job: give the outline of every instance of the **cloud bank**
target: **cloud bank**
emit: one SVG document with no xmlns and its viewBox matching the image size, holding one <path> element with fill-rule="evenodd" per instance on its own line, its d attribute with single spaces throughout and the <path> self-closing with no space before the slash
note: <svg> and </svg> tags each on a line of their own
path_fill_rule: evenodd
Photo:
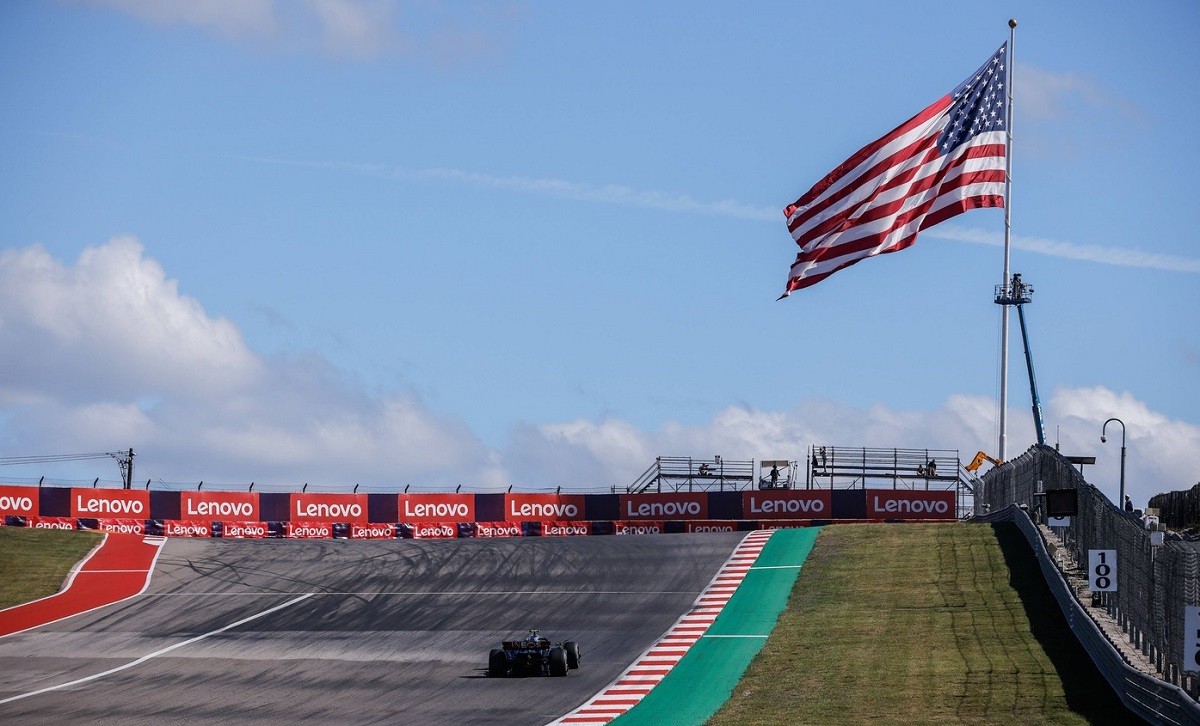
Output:
<svg viewBox="0 0 1200 726">
<path fill-rule="evenodd" d="M 617 419 L 516 424 L 502 449 L 485 446 L 460 417 L 431 410 L 408 391 L 373 397 L 346 380 L 351 378 L 317 355 L 275 359 L 254 352 L 230 320 L 209 317 L 199 302 L 186 296 L 136 239 L 124 237 L 85 250 L 73 264 L 63 264 L 38 246 L 0 251 L 0 400 L 0 441 L 8 456 L 62 454 L 135 448 L 139 467 L 163 486 L 243 487 L 253 480 L 261 487 L 293 488 L 307 482 L 324 491 L 348 490 L 357 484 L 379 491 L 445 489 L 461 485 L 470 491 L 553 489 L 604 491 L 632 483 L 659 455 L 738 459 L 804 459 L 810 445 L 958 449 L 966 461 L 979 449 L 996 454 L 996 403 L 986 397 L 951 395 L 932 410 L 897 410 L 883 403 L 860 409 L 832 400 L 809 398 L 790 410 L 768 411 L 730 405 L 697 426 L 668 421 L 649 431 Z M 1172 419 L 1149 409 L 1132 394 L 1096 387 L 1055 390 L 1045 409 L 1065 454 L 1097 455 L 1096 467 L 1084 473 L 1115 500 L 1120 451 L 1119 434 L 1110 424 L 1108 444 L 1099 443 L 1100 426 L 1109 416 L 1120 415 L 1128 428 L 1127 489 L 1140 504 L 1159 491 L 1188 488 L 1200 480 L 1194 452 L 1200 449 L 1200 424 Z M 1025 410 L 1012 410 L 1009 438 L 1013 456 L 1034 439 Z M 0 478 L 17 476 L 0 467 Z"/>
<path fill-rule="evenodd" d="M 440 66 L 455 66 L 496 55 L 501 44 L 498 40 L 512 12 L 508 7 L 490 8 L 482 6 L 463 7 L 460 3 L 402 3 L 397 0 L 160 0 L 77 0 L 94 6 L 110 8 L 158 26 L 186 26 L 230 40 L 263 44 L 282 50 L 316 50 L 330 57 L 363 61 L 389 55 L 403 55 L 431 60 Z"/>
</svg>

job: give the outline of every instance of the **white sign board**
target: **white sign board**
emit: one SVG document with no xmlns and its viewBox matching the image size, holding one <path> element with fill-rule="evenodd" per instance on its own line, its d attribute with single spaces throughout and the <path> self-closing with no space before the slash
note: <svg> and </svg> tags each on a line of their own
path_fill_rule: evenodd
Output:
<svg viewBox="0 0 1200 726">
<path fill-rule="evenodd" d="M 1101 550 L 1094 550 L 1088 549 L 1088 563 L 1090 588 L 1091 592 L 1117 592 L 1117 551 L 1113 549 Z"/>
<path fill-rule="evenodd" d="M 1200 606 L 1185 606 L 1185 613 L 1183 670 L 1193 672 L 1200 671 Z"/>
</svg>

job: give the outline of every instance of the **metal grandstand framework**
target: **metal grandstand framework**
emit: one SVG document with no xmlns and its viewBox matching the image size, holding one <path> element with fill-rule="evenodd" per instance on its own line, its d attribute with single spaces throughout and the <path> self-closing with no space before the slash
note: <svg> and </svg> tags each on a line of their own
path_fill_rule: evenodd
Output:
<svg viewBox="0 0 1200 726">
<path fill-rule="evenodd" d="M 624 490 L 628 493 L 635 494 L 651 492 L 706 491 L 734 491 L 750 489 L 795 489 L 799 468 L 798 462 L 786 459 L 744 460 L 728 460 L 718 455 L 710 459 L 702 459 L 691 457 L 669 457 L 661 456 Z"/>
<path fill-rule="evenodd" d="M 958 450 L 942 449 L 928 449 L 845 447 L 826 445 L 812 445 L 809 450 L 804 487 L 811 489 L 866 489 L 955 490 L 959 516 L 968 516 L 973 509 L 977 477 L 963 467 Z"/>
<path fill-rule="evenodd" d="M 735 491 L 753 489 L 891 489 L 955 491 L 959 514 L 966 517 L 973 509 L 975 488 L 978 478 L 963 467 L 958 450 L 854 447 L 812 445 L 806 461 L 784 459 L 732 460 L 717 456 L 710 458 L 660 456 L 624 491 L 628 493 L 695 491 Z"/>
</svg>

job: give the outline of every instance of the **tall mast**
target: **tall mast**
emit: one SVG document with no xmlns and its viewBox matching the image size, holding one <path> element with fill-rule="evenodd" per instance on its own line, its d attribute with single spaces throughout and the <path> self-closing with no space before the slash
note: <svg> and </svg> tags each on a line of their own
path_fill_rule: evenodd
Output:
<svg viewBox="0 0 1200 726">
<path fill-rule="evenodd" d="M 1012 158 L 1013 85 L 1015 76 L 1013 62 L 1015 55 L 1015 19 L 1009 19 L 1010 39 L 1008 46 L 1008 81 L 1006 90 L 1008 95 L 1006 126 L 1006 168 L 1004 218 L 1005 231 L 1002 286 L 1008 287 L 1010 278 L 1010 265 Z M 1001 331 L 1001 364 L 998 459 L 1007 462 L 1007 421 L 1009 334 L 1009 305 L 1001 305 L 1002 312 Z"/>
</svg>

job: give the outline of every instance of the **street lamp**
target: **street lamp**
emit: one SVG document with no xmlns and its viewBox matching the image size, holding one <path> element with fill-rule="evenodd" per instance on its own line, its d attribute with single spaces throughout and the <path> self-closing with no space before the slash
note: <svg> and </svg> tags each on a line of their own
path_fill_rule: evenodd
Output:
<svg viewBox="0 0 1200 726">
<path fill-rule="evenodd" d="M 1115 421 L 1121 425 L 1122 431 L 1121 460 L 1120 471 L 1120 490 L 1118 506 L 1124 510 L 1125 495 L 1125 463 L 1126 457 L 1125 434 L 1125 424 L 1118 418 L 1110 418 L 1103 423 L 1102 430 L 1102 434 L 1100 439 L 1102 443 L 1106 442 L 1105 432 L 1108 423 Z"/>
</svg>

